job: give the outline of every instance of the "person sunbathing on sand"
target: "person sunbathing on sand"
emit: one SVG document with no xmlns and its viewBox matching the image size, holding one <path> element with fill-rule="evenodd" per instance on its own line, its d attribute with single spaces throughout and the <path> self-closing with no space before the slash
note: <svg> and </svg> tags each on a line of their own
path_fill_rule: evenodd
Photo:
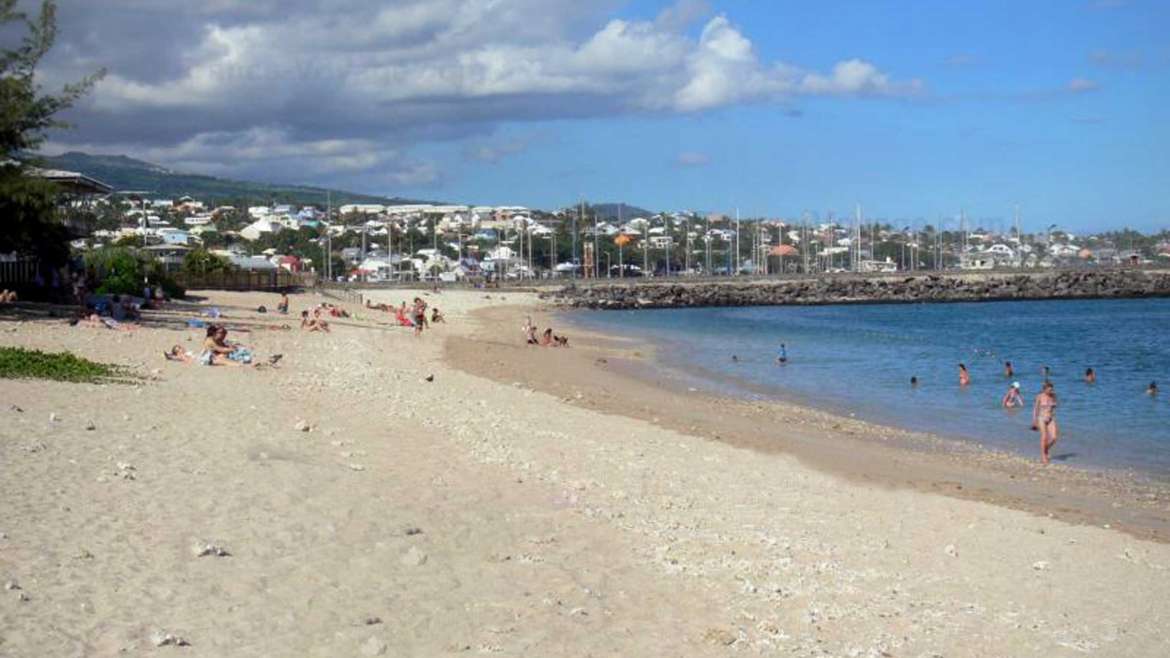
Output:
<svg viewBox="0 0 1170 658">
<path fill-rule="evenodd" d="M 164 351 L 163 354 L 164 358 L 169 361 L 176 361 L 186 364 L 190 364 L 194 362 L 194 354 L 184 349 L 183 349 L 181 345 L 176 344 L 168 351 Z"/>
<path fill-rule="evenodd" d="M 320 309 L 315 309 L 311 318 L 308 310 L 302 311 L 301 318 L 301 328 L 306 329 L 311 332 L 330 332 L 328 322 L 320 318 Z"/>
<path fill-rule="evenodd" d="M 236 367 L 244 364 L 228 358 L 235 348 L 222 344 L 219 338 L 220 327 L 211 323 L 207 328 L 202 350 L 198 361 L 203 365 L 220 365 Z"/>
<path fill-rule="evenodd" d="M 133 323 L 120 322 L 112 318 L 99 315 L 91 310 L 88 314 L 84 314 L 80 317 L 70 321 L 70 325 L 94 328 L 104 328 L 117 331 L 134 331 L 139 327 Z"/>
</svg>

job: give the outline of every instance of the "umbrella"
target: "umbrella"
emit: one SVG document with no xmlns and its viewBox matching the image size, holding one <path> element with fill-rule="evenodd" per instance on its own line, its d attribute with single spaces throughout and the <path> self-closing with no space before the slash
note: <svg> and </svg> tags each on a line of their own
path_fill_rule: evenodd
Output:
<svg viewBox="0 0 1170 658">
<path fill-rule="evenodd" d="M 772 256 L 776 256 L 785 257 L 798 255 L 798 250 L 790 245 L 785 244 L 772 247 L 768 253 Z"/>
</svg>

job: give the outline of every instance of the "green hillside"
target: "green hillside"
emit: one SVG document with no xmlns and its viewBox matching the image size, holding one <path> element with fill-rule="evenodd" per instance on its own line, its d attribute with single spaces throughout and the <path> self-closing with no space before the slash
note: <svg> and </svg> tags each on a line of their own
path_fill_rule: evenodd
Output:
<svg viewBox="0 0 1170 658">
<path fill-rule="evenodd" d="M 108 184 L 118 191 L 142 191 L 153 197 L 172 198 L 187 195 L 199 200 L 227 204 L 244 203 L 325 204 L 327 195 L 326 188 L 242 181 L 173 171 L 160 166 L 121 155 L 94 155 L 78 152 L 69 152 L 56 156 L 42 156 L 38 158 L 43 167 L 79 172 Z M 329 190 L 335 205 L 351 203 L 398 204 L 426 202 L 417 200 L 369 195 L 338 190 Z"/>
<path fill-rule="evenodd" d="M 657 213 L 639 207 L 634 205 L 617 202 L 592 203 L 590 206 L 601 218 L 617 220 L 619 216 L 624 220 L 629 220 L 638 217 L 649 217 Z"/>
</svg>

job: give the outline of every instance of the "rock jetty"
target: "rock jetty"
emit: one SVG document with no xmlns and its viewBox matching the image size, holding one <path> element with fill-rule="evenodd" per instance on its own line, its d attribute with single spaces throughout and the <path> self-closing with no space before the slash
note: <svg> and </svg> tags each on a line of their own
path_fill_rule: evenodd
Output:
<svg viewBox="0 0 1170 658">
<path fill-rule="evenodd" d="M 907 275 L 832 275 L 786 279 L 673 281 L 583 282 L 545 293 L 541 296 L 561 306 L 602 309 L 624 309 L 772 305 L 815 305 L 861 303 L 907 303 L 1018 300 L 1160 297 L 1170 296 L 1170 270 L 1099 270 L 993 273 L 930 273 Z"/>
</svg>

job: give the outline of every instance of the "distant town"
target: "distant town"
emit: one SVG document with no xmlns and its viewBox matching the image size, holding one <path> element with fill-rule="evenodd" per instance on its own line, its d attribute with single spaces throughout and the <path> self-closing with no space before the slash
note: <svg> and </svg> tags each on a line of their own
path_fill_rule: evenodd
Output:
<svg viewBox="0 0 1170 658">
<path fill-rule="evenodd" d="M 1139 266 L 1170 262 L 1170 232 L 1143 234 L 1129 230 L 1080 235 L 1051 224 L 1041 232 L 1022 233 L 1017 219 L 1007 230 L 989 230 L 961 214 L 948 219 L 945 230 L 931 224 L 900 226 L 866 217 L 859 206 L 850 217 L 829 219 L 737 217 L 732 213 L 651 212 L 622 204 L 580 204 L 550 211 L 514 206 L 340 204 L 295 205 L 287 204 L 221 205 L 189 196 L 163 198 L 141 191 L 116 191 L 82 173 L 45 170 L 41 176 L 61 183 L 68 192 L 68 213 L 75 236 L 71 246 L 80 253 L 109 248 L 129 248 L 148 255 L 166 271 L 222 269 L 246 272 L 283 271 L 336 281 L 385 282 L 627 277 L 759 275 L 1116 266 Z"/>
</svg>

